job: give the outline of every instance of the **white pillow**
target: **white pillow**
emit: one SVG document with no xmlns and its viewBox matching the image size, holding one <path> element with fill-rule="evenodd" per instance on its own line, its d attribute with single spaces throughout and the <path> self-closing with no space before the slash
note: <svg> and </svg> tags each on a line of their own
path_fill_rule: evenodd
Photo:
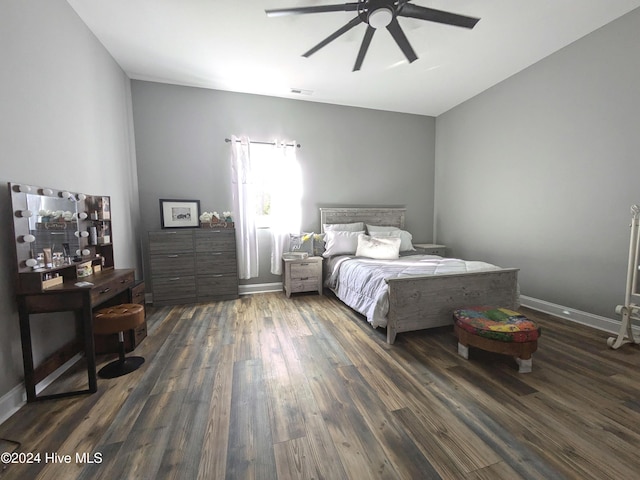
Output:
<svg viewBox="0 0 640 480">
<path fill-rule="evenodd" d="M 334 231 L 338 230 L 340 231 L 363 232 L 365 229 L 363 222 L 354 222 L 356 223 L 340 224 L 323 224 L 323 228 L 325 232 L 330 231 Z"/>
<path fill-rule="evenodd" d="M 412 235 L 410 232 L 394 227 L 377 226 L 367 225 L 368 233 L 373 237 L 378 238 L 389 237 L 402 239 L 401 240 L 400 252 L 408 251 L 416 251 L 412 243 Z"/>
<path fill-rule="evenodd" d="M 368 224 L 366 225 L 368 233 L 370 234 L 374 232 L 387 232 L 401 230 L 397 227 L 393 226 L 386 226 L 370 225 Z"/>
<path fill-rule="evenodd" d="M 325 233 L 325 250 L 322 257 L 329 257 L 335 255 L 352 255 L 356 253 L 358 242 L 358 237 L 360 234 L 364 234 L 364 231 L 357 231 L 353 232 L 349 231 L 331 230 Z"/>
<path fill-rule="evenodd" d="M 399 258 L 399 251 L 401 242 L 400 238 L 375 238 L 362 234 L 358 236 L 356 255 L 376 259 L 383 259 L 387 260 Z"/>
</svg>

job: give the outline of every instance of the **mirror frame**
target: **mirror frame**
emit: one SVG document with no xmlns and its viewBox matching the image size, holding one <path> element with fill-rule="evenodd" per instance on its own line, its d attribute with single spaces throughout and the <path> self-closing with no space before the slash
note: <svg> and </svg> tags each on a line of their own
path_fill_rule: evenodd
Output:
<svg viewBox="0 0 640 480">
<path fill-rule="evenodd" d="M 86 212 L 85 200 L 88 195 L 45 187 L 41 187 L 25 184 L 20 184 L 9 182 L 9 188 L 10 192 L 13 223 L 13 237 L 15 241 L 16 262 L 19 273 L 33 272 L 35 270 L 55 270 L 56 267 L 37 268 L 27 265 L 26 261 L 38 253 L 32 251 L 33 236 L 30 227 L 30 221 L 34 216 L 38 216 L 38 212 L 31 211 L 31 217 L 22 214 L 29 210 L 28 199 L 29 194 L 58 199 L 73 198 L 70 202 L 74 204 L 73 220 L 68 222 L 74 228 L 77 239 L 74 250 L 83 250 L 83 237 L 81 237 L 82 227 L 78 217 L 82 212 Z M 76 251 L 69 252 L 71 257 L 76 257 Z M 78 257 L 88 257 L 90 253 L 85 254 Z"/>
</svg>

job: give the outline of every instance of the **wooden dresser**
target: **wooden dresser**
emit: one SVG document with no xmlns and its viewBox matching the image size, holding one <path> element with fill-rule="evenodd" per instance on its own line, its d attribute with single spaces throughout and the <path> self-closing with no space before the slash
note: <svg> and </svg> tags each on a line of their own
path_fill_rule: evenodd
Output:
<svg viewBox="0 0 640 480">
<path fill-rule="evenodd" d="M 235 229 L 200 228 L 199 229 L 170 229 L 149 232 L 149 251 L 151 270 L 151 279 L 154 305 L 168 305 L 211 301 L 238 298 L 238 275 L 235 236 Z"/>
</svg>

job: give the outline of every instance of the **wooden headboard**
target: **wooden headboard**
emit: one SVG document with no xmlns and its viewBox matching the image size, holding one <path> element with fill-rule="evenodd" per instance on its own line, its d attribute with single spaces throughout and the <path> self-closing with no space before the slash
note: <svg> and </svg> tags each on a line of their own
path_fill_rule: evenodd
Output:
<svg viewBox="0 0 640 480">
<path fill-rule="evenodd" d="M 382 226 L 393 226 L 404 229 L 406 208 L 384 207 L 338 207 L 336 208 L 320 208 L 321 224 L 322 231 L 324 231 L 323 225 L 328 224 L 344 223 L 363 222 L 366 224 Z"/>
</svg>

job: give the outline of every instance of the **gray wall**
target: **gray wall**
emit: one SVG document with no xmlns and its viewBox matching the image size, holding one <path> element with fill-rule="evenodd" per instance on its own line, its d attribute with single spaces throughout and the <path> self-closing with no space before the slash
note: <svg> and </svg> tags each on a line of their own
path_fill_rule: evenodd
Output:
<svg viewBox="0 0 640 480">
<path fill-rule="evenodd" d="M 394 113 L 347 107 L 138 81 L 132 81 L 132 91 L 138 172 L 143 229 L 148 230 L 160 229 L 159 198 L 200 199 L 202 210 L 231 210 L 229 145 L 223 140 L 233 135 L 246 135 L 256 140 L 293 139 L 302 145 L 296 155 L 302 165 L 304 188 L 302 229 L 306 231 L 319 229 L 319 207 L 335 205 L 401 205 L 407 207 L 407 229 L 413 233 L 416 241 L 431 241 L 433 236 L 434 152 L 435 119 L 431 117 Z M 282 280 L 269 273 L 270 241 L 265 231 L 260 236 L 260 277 L 243 283 L 269 283 Z"/>
<path fill-rule="evenodd" d="M 640 158 L 640 104 L 638 38 L 640 27 L 640 9 L 630 13 L 437 118 L 436 125 L 436 188 L 435 227 L 437 240 L 451 246 L 457 256 L 491 261 L 503 266 L 521 267 L 521 291 L 525 295 L 613 319 L 615 305 L 623 302 L 629 241 L 630 205 L 640 202 Z"/>
<path fill-rule="evenodd" d="M 5 226 L 0 235 L 0 396 L 0 419 L 3 415 L 2 398 L 22 382 L 23 373 L 18 318 L 14 294 L 14 240 L 8 227 L 12 221 L 7 183 L 11 181 L 112 197 L 113 231 L 115 246 L 115 262 L 117 267 L 139 267 L 138 199 L 132 124 L 130 81 L 64 0 L 3 0 L 0 15 L 0 160 L 1 164 L 0 179 L 0 224 Z M 70 315 L 63 314 L 54 322 L 36 318 L 33 330 L 36 362 L 73 337 L 73 322 Z"/>
</svg>

